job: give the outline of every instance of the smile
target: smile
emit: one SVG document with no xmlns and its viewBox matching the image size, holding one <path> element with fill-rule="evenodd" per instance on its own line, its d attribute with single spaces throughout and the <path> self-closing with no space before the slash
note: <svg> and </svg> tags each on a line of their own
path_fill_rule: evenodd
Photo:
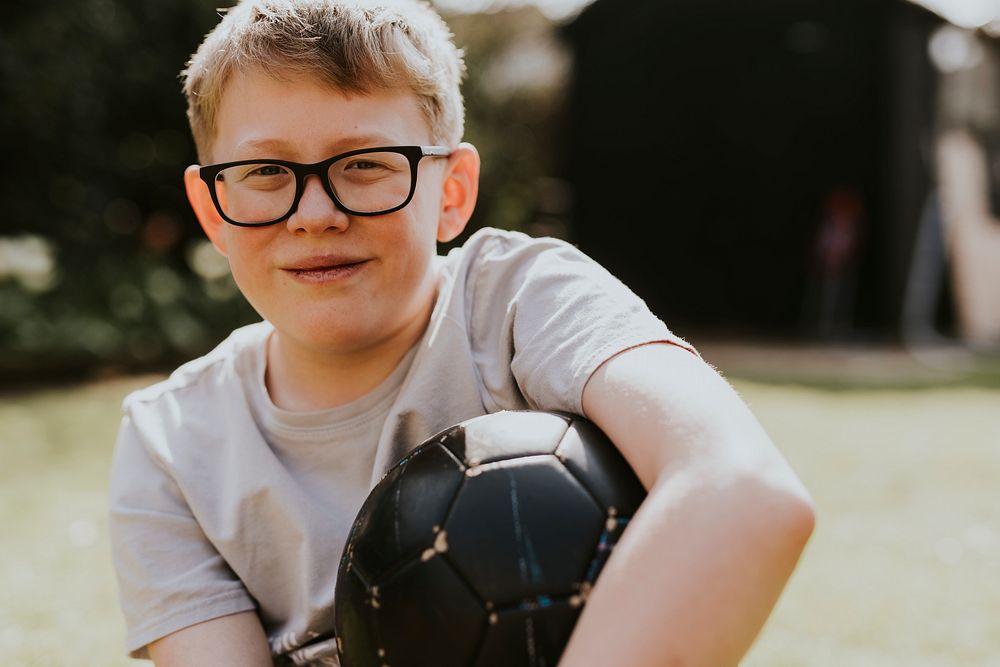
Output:
<svg viewBox="0 0 1000 667">
<path fill-rule="evenodd" d="M 370 260 L 356 260 L 350 261 L 332 260 L 310 260 L 299 265 L 282 269 L 297 282 L 309 284 L 323 284 L 343 281 L 361 272 Z"/>
</svg>

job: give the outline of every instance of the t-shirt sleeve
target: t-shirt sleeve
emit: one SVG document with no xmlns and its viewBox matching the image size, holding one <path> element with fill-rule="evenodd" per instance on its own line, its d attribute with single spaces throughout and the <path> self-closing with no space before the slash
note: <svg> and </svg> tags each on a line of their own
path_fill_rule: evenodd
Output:
<svg viewBox="0 0 1000 667">
<path fill-rule="evenodd" d="M 608 271 L 572 245 L 553 239 L 532 239 L 522 234 L 504 233 L 485 240 L 471 271 L 467 299 L 472 309 L 471 325 L 474 353 L 484 385 L 495 396 L 503 397 L 505 378 L 513 377 L 529 408 L 559 410 L 582 414 L 582 393 L 588 379 L 600 365 L 619 352 L 647 343 L 667 342 L 695 351 L 649 310 L 644 301 Z"/>
<path fill-rule="evenodd" d="M 148 445 L 127 411 L 119 432 L 111 473 L 110 532 L 113 559 L 119 586 L 119 596 L 127 627 L 126 649 L 133 658 L 146 658 L 148 644 L 173 632 L 203 621 L 256 608 L 254 602 L 242 584 L 204 534 L 168 470 L 170 465 Z"/>
</svg>

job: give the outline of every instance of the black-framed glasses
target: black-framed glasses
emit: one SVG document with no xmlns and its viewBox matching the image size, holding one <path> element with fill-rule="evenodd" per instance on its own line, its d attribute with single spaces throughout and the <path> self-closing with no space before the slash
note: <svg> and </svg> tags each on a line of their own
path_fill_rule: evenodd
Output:
<svg viewBox="0 0 1000 667">
<path fill-rule="evenodd" d="M 225 221 L 236 226 L 251 227 L 271 225 L 285 220 L 294 213 L 302 196 L 306 177 L 314 173 L 319 177 L 327 193 L 341 210 L 351 215 L 362 216 L 382 215 L 402 209 L 411 201 L 416 187 L 419 161 L 425 157 L 448 157 L 451 153 L 450 149 L 440 146 L 390 146 L 359 149 L 339 154 L 317 163 L 306 164 L 276 159 L 253 159 L 204 166 L 199 169 L 200 178 L 208 185 L 215 206 Z"/>
</svg>

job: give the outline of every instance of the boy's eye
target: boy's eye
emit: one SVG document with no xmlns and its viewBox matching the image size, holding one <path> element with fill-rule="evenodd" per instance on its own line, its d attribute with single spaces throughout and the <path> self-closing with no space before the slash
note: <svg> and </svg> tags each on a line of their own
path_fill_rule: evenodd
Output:
<svg viewBox="0 0 1000 667">
<path fill-rule="evenodd" d="M 373 160 L 360 159 L 350 162 L 344 166 L 344 170 L 358 170 L 363 171 L 387 168 L 386 165 Z"/>
<path fill-rule="evenodd" d="M 258 190 L 273 190 L 287 187 L 294 182 L 294 177 L 288 169 L 280 165 L 271 163 L 254 163 L 252 164 L 234 166 L 224 170 L 219 174 L 220 180 L 230 188 L 240 188 Z"/>
<path fill-rule="evenodd" d="M 389 183 L 395 184 L 399 179 L 405 179 L 408 184 L 410 177 L 410 169 L 408 159 L 403 155 L 395 152 L 385 151 L 378 151 L 349 156 L 333 163 L 330 168 L 329 177 L 334 188 L 342 189 L 349 186 L 366 186 L 383 185 Z"/>
<path fill-rule="evenodd" d="M 286 169 L 278 165 L 268 164 L 263 164 L 250 169 L 246 175 L 246 177 L 259 176 L 276 176 L 286 174 Z"/>
</svg>

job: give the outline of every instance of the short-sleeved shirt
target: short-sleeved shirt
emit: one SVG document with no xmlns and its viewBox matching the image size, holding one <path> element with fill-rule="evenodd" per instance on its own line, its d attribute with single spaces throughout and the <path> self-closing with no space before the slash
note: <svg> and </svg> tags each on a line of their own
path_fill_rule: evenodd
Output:
<svg viewBox="0 0 1000 667">
<path fill-rule="evenodd" d="M 397 460 L 428 437 L 463 420 L 507 409 L 558 410 L 582 414 L 582 393 L 587 380 L 602 363 L 620 351 L 660 340 L 687 347 L 626 287 L 596 263 L 565 242 L 488 229 L 476 233 L 461 247 L 438 259 L 438 295 L 427 330 L 391 375 L 372 391 L 350 404 L 319 412 L 291 413 L 275 407 L 265 389 L 266 343 L 274 328 L 265 321 L 239 329 L 208 355 L 182 366 L 163 382 L 127 396 L 112 470 L 110 520 L 114 560 L 127 627 L 127 649 L 133 657 L 145 657 L 147 644 L 177 630 L 210 619 L 247 610 L 257 611 L 278 664 L 338 665 L 333 634 L 333 598 L 340 555 L 353 519 L 371 488 Z"/>
</svg>

